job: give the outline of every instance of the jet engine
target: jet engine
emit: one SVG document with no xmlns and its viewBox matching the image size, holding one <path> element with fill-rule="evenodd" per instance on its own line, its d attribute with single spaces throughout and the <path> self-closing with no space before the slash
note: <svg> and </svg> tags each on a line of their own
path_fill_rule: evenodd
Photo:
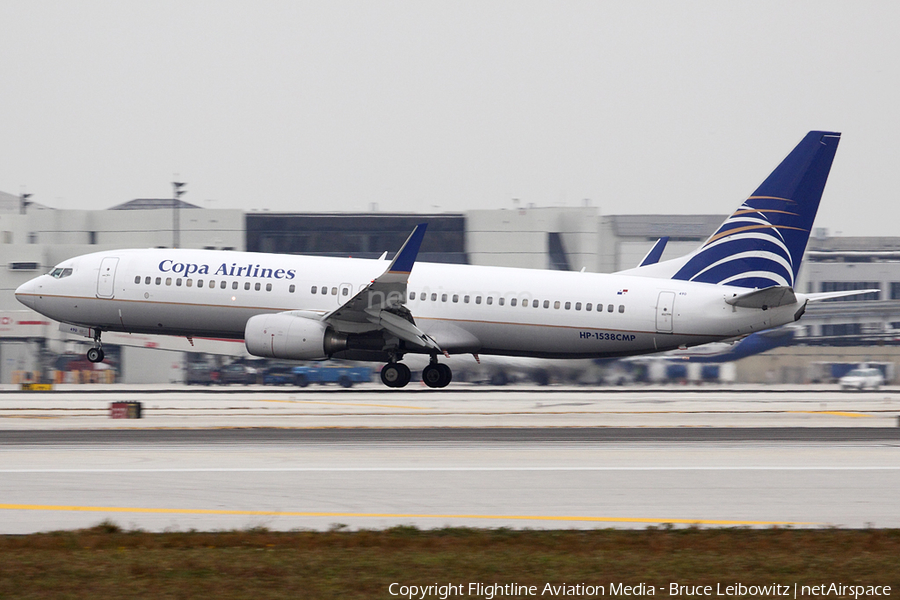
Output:
<svg viewBox="0 0 900 600">
<path fill-rule="evenodd" d="M 279 313 L 273 314 L 257 315 L 249 319 L 245 327 L 245 345 L 249 353 L 255 356 L 283 359 L 306 360 L 314 360 L 327 358 L 336 352 L 347 349 L 347 334 L 338 333 L 321 321 L 291 314 Z"/>
</svg>

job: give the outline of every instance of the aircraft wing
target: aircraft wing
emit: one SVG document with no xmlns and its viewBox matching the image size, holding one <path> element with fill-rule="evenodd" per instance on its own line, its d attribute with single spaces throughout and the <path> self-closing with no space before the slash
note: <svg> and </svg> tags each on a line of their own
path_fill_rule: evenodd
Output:
<svg viewBox="0 0 900 600">
<path fill-rule="evenodd" d="M 408 280 L 424 236 L 427 224 L 422 223 L 416 227 L 382 275 L 376 278 L 340 307 L 324 316 L 322 320 L 333 326 L 337 331 L 350 333 L 379 329 L 386 330 L 398 338 L 414 345 L 441 352 L 441 348 L 431 337 L 419 329 L 405 303 L 408 296 L 407 287 Z"/>
</svg>

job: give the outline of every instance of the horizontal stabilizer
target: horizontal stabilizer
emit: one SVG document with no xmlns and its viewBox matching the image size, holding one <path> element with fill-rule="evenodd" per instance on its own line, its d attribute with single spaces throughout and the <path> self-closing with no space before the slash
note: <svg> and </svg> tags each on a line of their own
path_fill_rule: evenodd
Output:
<svg viewBox="0 0 900 600">
<path fill-rule="evenodd" d="M 741 308 L 768 309 L 797 303 L 796 296 L 792 288 L 788 286 L 774 286 L 734 296 L 725 300 L 727 304 Z"/>
<path fill-rule="evenodd" d="M 845 297 L 873 293 L 877 293 L 881 291 L 880 289 L 867 289 L 865 290 L 850 290 L 829 292 L 805 294 L 809 301 L 813 302 L 826 300 L 832 298 Z"/>
</svg>

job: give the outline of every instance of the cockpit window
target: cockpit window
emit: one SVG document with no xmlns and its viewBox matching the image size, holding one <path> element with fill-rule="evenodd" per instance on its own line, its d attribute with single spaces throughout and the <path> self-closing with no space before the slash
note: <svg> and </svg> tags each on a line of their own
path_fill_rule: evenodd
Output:
<svg viewBox="0 0 900 600">
<path fill-rule="evenodd" d="M 56 267 L 50 272 L 50 276 L 54 278 L 58 279 L 70 276 L 73 272 L 73 268 L 66 268 Z"/>
</svg>

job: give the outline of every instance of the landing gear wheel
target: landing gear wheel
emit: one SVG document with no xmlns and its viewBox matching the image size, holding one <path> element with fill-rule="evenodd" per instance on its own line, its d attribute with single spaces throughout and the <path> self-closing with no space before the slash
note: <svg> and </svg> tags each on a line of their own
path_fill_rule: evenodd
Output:
<svg viewBox="0 0 900 600">
<path fill-rule="evenodd" d="M 438 363 L 431 363 L 423 371 L 422 375 L 423 381 L 428 387 L 437 388 L 442 388 L 447 386 L 452 379 L 452 371 L 447 365 Z"/>
<path fill-rule="evenodd" d="M 409 369 L 404 363 L 389 363 L 381 369 L 381 378 L 383 383 L 388 387 L 399 388 L 406 386 L 409 382 L 411 378 L 411 374 Z"/>
<path fill-rule="evenodd" d="M 90 362 L 95 363 L 101 362 L 104 358 L 104 353 L 102 348 L 90 348 L 87 352 L 87 358 Z"/>
</svg>

